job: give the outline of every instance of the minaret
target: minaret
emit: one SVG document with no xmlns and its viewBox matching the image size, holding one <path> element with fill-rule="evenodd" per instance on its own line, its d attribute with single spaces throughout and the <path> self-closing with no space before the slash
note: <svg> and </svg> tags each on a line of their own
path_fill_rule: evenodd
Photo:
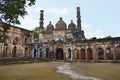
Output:
<svg viewBox="0 0 120 80">
<path fill-rule="evenodd" d="M 39 32 L 40 30 L 39 35 L 39 42 L 42 42 L 43 40 L 43 34 L 44 26 L 43 28 L 44 21 L 43 23 L 44 18 L 42 17 L 44 17 L 43 12 L 45 11 L 41 10 L 40 11 L 40 17 L 39 21 L 40 19 L 39 26 Z"/>
<path fill-rule="evenodd" d="M 43 23 L 44 18 L 42 17 L 44 17 L 43 12 L 45 11 L 41 10 L 40 11 L 40 19 L 39 26 L 40 24 L 40 29 L 43 29 L 43 27 L 44 21 Z"/>
<path fill-rule="evenodd" d="M 80 11 L 80 7 L 77 7 L 77 27 L 80 32 L 81 30 L 81 20 Z"/>
</svg>

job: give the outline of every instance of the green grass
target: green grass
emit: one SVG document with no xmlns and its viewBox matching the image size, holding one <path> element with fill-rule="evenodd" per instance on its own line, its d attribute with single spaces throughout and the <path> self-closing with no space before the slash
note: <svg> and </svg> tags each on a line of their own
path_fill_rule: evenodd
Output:
<svg viewBox="0 0 120 80">
<path fill-rule="evenodd" d="M 42 62 L 40 63 L 25 64 L 21 64 L 7 65 L 1 65 L 0 68 L 0 80 L 72 80 L 69 77 L 63 74 L 57 73 L 56 70 L 56 66 L 61 65 L 59 64 L 63 64 L 62 62 L 54 63 L 48 63 Z M 104 80 L 120 80 L 120 64 L 110 63 L 86 63 L 74 62 L 76 63 L 71 63 L 72 69 L 79 73 L 84 75 L 89 76 L 100 78 Z"/>
<path fill-rule="evenodd" d="M 25 64 L 7 65 L 0 66 L 0 80 L 69 80 L 71 79 L 66 76 L 62 74 L 60 74 L 56 72 L 56 68 L 55 67 L 59 64 L 49 63 L 39 63 L 35 64 L 36 63 L 32 64 Z"/>
<path fill-rule="evenodd" d="M 104 80 L 120 80 L 120 64 L 110 63 L 73 63 L 72 66 L 73 69 L 79 73 L 84 75 L 89 76 L 100 78 Z"/>
</svg>

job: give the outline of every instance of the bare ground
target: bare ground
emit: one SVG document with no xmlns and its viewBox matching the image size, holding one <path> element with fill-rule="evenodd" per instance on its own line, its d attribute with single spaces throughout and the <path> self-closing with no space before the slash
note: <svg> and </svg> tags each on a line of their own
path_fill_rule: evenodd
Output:
<svg viewBox="0 0 120 80">
<path fill-rule="evenodd" d="M 71 66 L 73 70 L 80 74 L 88 76 L 95 77 L 105 80 L 120 80 L 120 64 L 118 63 L 86 63 L 74 62 L 76 63 L 72 63 Z"/>
<path fill-rule="evenodd" d="M 57 67 L 61 65 L 63 65 L 66 63 L 62 62 L 42 62 L 40 63 L 24 64 L 5 65 L 0 65 L 0 80 L 71 80 L 69 76 L 56 72 L 57 70 L 56 66 Z M 105 80 L 120 80 L 120 64 L 110 63 L 84 63 L 78 62 L 74 62 L 70 64 L 71 69 L 76 72 L 85 76 L 94 77 L 95 77 Z"/>
<path fill-rule="evenodd" d="M 62 74 L 57 73 L 56 70 L 56 66 L 60 65 L 61 64 L 63 63 L 57 63 L 51 62 L 53 63 L 47 63 L 43 62 L 41 63 L 37 63 L 27 64 L 23 64 L 7 65 L 1 65 L 0 68 L 0 80 L 70 80 L 70 78 Z"/>
</svg>

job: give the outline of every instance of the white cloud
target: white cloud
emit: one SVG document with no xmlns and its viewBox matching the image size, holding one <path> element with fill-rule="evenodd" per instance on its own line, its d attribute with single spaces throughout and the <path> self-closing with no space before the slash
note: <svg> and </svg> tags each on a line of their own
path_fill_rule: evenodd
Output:
<svg viewBox="0 0 120 80">
<path fill-rule="evenodd" d="M 101 38 L 105 36 L 102 31 L 103 30 L 98 27 L 99 26 L 94 26 L 90 24 L 83 23 L 82 26 L 83 29 L 85 33 L 86 38 L 89 38 L 87 39 L 94 37 Z"/>
<path fill-rule="evenodd" d="M 54 8 L 46 10 L 48 11 L 48 12 L 56 15 L 57 13 L 57 15 L 60 14 L 65 15 L 63 14 L 68 14 L 69 12 L 70 11 L 66 8 Z"/>
<path fill-rule="evenodd" d="M 105 36 L 103 35 L 101 30 L 97 30 L 93 32 L 86 32 L 85 36 L 87 37 L 85 38 L 93 38 L 91 37 L 103 38 Z"/>
<path fill-rule="evenodd" d="M 116 34 L 118 35 L 115 35 L 115 37 L 120 37 L 120 33 Z"/>
<path fill-rule="evenodd" d="M 21 24 L 22 25 L 18 25 L 16 26 L 20 26 L 20 27 L 25 29 L 32 30 L 36 27 L 39 26 L 39 21 L 35 19 L 31 18 L 33 17 L 27 16 L 23 19 L 20 18 Z"/>
<path fill-rule="evenodd" d="M 86 29 L 90 31 L 91 30 L 92 30 L 94 26 L 90 25 L 91 24 L 82 23 L 82 29 Z"/>
<path fill-rule="evenodd" d="M 34 10 L 34 12 L 39 13 L 40 13 L 40 10 L 45 10 L 41 7 L 35 7 Z"/>
</svg>

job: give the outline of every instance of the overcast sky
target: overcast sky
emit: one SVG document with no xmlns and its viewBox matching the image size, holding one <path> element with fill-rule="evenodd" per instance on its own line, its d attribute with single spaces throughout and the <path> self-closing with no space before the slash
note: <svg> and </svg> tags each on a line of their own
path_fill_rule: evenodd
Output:
<svg viewBox="0 0 120 80">
<path fill-rule="evenodd" d="M 113 37 L 119 37 L 120 35 L 120 0 L 36 0 L 36 4 L 33 6 L 29 8 L 27 8 L 28 14 L 24 19 L 21 19 L 21 25 L 17 25 L 20 27 L 27 29 L 32 30 L 36 27 L 39 26 L 40 10 L 44 9 L 44 26 L 45 28 L 48 24 L 50 20 L 54 26 L 58 21 L 61 16 L 63 19 L 67 24 L 68 25 L 72 19 L 75 24 L 76 22 L 76 7 L 80 6 L 81 13 L 82 29 L 84 30 L 86 38 L 97 37 L 104 37 L 110 35 Z"/>
</svg>

